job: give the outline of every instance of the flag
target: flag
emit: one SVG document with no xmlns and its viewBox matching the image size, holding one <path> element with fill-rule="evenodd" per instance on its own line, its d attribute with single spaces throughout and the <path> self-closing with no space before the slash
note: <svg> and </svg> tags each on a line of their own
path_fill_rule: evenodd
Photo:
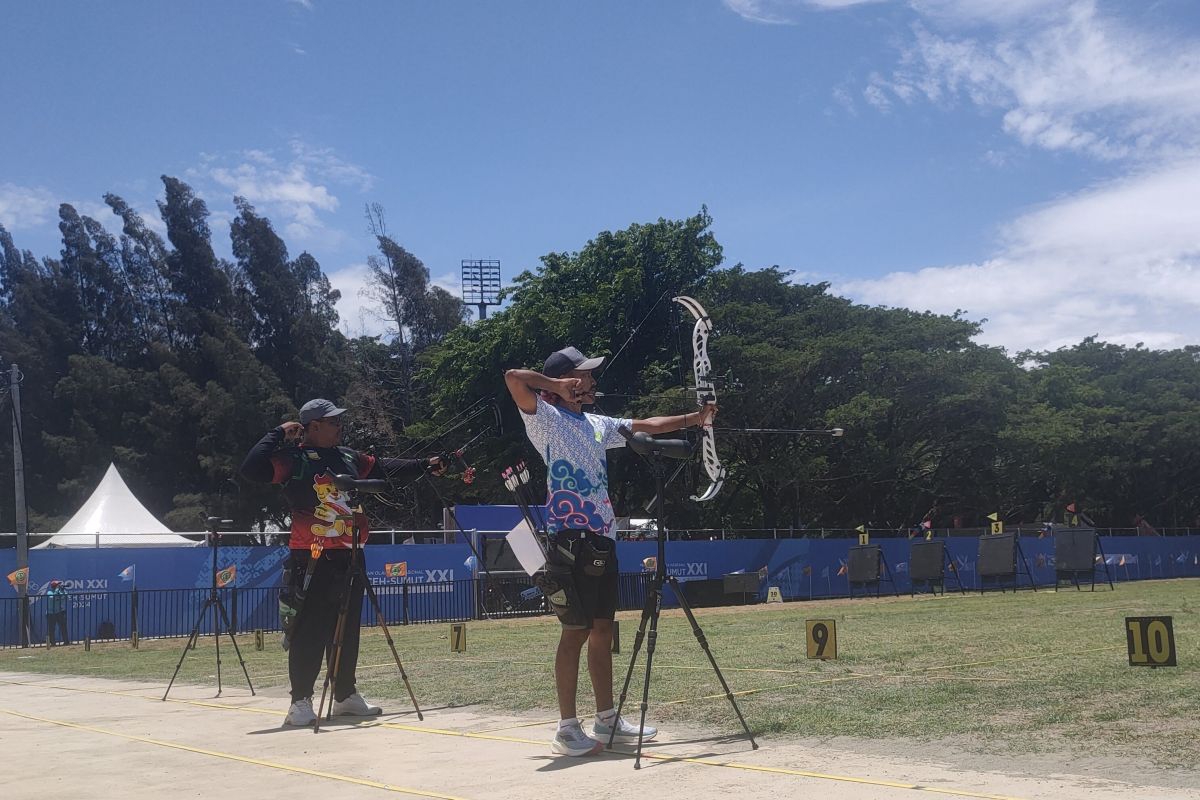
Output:
<svg viewBox="0 0 1200 800">
<path fill-rule="evenodd" d="M 845 563 L 841 563 L 841 564 L 837 572 L 838 577 L 847 573 L 847 567 Z"/>
<path fill-rule="evenodd" d="M 20 568 L 7 575 L 8 580 L 14 589 L 19 586 L 28 586 L 29 573 L 27 568 Z"/>
<path fill-rule="evenodd" d="M 930 530 L 932 526 L 932 521 L 929 519 L 925 519 L 920 523 L 920 528 L 924 530 Z"/>
<path fill-rule="evenodd" d="M 906 573 L 908 568 L 907 562 L 897 562 L 895 570 L 898 573 Z"/>
<path fill-rule="evenodd" d="M 999 521 L 999 512 L 994 512 L 986 516 L 988 519 L 995 522 Z"/>
<path fill-rule="evenodd" d="M 407 576 L 407 562 L 386 563 L 384 567 L 384 573 L 386 577 L 393 578 L 402 578 Z"/>
<path fill-rule="evenodd" d="M 1076 513 L 1076 502 L 1072 502 L 1066 506 L 1066 511 L 1072 514 Z"/>
<path fill-rule="evenodd" d="M 136 575 L 136 565 L 130 565 L 118 573 L 118 577 L 127 582 L 135 582 L 136 580 L 135 573 Z"/>
<path fill-rule="evenodd" d="M 216 584 L 217 588 L 222 588 L 227 586 L 236 582 L 237 570 L 236 565 L 232 565 L 216 572 Z"/>
<path fill-rule="evenodd" d="M 828 580 L 830 576 L 829 571 L 829 567 L 827 566 L 823 568 L 821 575 L 822 578 Z"/>
<path fill-rule="evenodd" d="M 867 529 L 865 525 L 861 525 L 854 529 L 860 533 L 867 533 Z"/>
<path fill-rule="evenodd" d="M 769 571 L 767 566 L 763 566 L 757 573 L 760 579 L 760 580 L 764 581 L 768 579 L 769 575 Z"/>
</svg>

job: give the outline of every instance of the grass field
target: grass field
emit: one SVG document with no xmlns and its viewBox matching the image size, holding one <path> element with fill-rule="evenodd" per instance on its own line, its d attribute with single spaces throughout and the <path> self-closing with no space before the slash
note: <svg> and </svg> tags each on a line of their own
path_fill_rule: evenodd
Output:
<svg viewBox="0 0 1200 800">
<path fill-rule="evenodd" d="M 919 742 L 952 742 L 966 749 L 1009 752 L 1068 751 L 1076 755 L 1130 758 L 1169 768 L 1195 768 L 1200 761 L 1200 580 L 1121 583 L 1116 592 L 1049 591 L 960 596 L 843 600 L 701 610 L 696 613 L 718 660 L 754 731 L 816 737 L 901 738 Z M 558 632 L 556 621 L 547 618 L 469 622 L 467 653 L 449 652 L 449 624 L 396 626 L 392 633 L 423 707 L 476 704 L 499 711 L 545 711 L 547 721 L 554 719 L 551 659 Z M 684 722 L 737 733 L 738 724 L 684 617 L 677 610 L 663 613 L 651 691 L 651 719 Z M 134 678 L 166 684 L 179 657 L 182 639 L 98 646 L 0 651 L 0 670 Z M 1125 616 L 1172 615 L 1179 667 L 1134 669 L 1127 664 Z M 398 711 L 410 704 L 380 632 L 364 628 L 358 685 L 370 698 L 387 698 L 389 710 Z M 255 651 L 251 634 L 238 638 L 256 687 L 286 686 L 286 658 L 273 635 L 262 653 Z M 803 621 L 818 618 L 837 621 L 838 661 L 808 661 L 805 650 Z M 213 684 L 215 663 L 210 636 L 187 658 L 179 680 Z M 618 691 L 638 621 L 637 612 L 620 615 L 623 653 L 614 658 Z M 226 691 L 244 691 L 244 678 L 226 637 L 221 649 Z M 590 713 L 590 691 L 584 678 L 579 711 Z M 631 698 L 640 697 L 643 657 L 631 687 Z"/>
</svg>

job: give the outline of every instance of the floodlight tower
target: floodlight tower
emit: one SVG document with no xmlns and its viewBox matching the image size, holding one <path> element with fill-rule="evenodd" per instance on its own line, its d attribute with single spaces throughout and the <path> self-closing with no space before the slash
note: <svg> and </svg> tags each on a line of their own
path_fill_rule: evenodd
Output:
<svg viewBox="0 0 1200 800">
<path fill-rule="evenodd" d="M 484 259 L 463 259 L 461 263 L 461 278 L 463 303 L 477 306 L 480 320 L 486 319 L 486 310 L 489 305 L 499 305 L 500 281 L 500 260 Z"/>
</svg>

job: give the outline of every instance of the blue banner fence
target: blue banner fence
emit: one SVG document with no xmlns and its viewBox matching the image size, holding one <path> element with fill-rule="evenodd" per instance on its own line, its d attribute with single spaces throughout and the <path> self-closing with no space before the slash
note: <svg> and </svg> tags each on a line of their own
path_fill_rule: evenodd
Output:
<svg viewBox="0 0 1200 800">
<path fill-rule="evenodd" d="M 60 580 L 68 593 L 67 626 L 71 640 L 129 639 L 136 621 L 139 638 L 187 636 L 211 588 L 211 550 L 200 548 L 131 548 L 31 551 L 28 596 L 23 598 L 6 582 L 0 589 L 0 647 L 22 646 L 21 619 L 28 619 L 28 641 L 43 644 L 47 633 L 45 589 L 51 579 Z M 477 572 L 467 544 L 445 545 L 371 545 L 365 549 L 369 573 L 388 625 L 399 625 L 542 614 L 548 611 L 526 574 Z M 849 596 L 850 592 L 846 564 L 854 539 L 745 539 L 705 541 L 673 541 L 667 544 L 667 570 L 682 583 L 702 582 L 691 588 L 719 592 L 717 585 L 726 574 L 744 572 L 765 574 L 756 599 L 765 599 L 769 587 L 778 587 L 785 601 Z M 279 630 L 277 603 L 282 565 L 288 553 L 283 547 L 222 547 L 218 567 L 237 566 L 236 585 L 218 590 L 236 631 Z M 1104 565 L 1115 581 L 1200 576 L 1200 535 L 1162 537 L 1100 536 L 1105 564 L 1097 564 L 1097 583 L 1105 580 Z M 642 560 L 657 550 L 653 541 L 619 541 L 618 558 L 622 567 L 620 609 L 640 609 L 645 597 L 645 575 L 640 569 Z M 1017 586 L 1056 584 L 1053 538 L 1032 535 L 1018 537 L 1028 571 L 1020 564 L 1016 580 Z M 967 591 L 979 590 L 978 537 L 941 537 Z M 877 539 L 895 583 L 882 585 L 883 591 L 909 592 L 908 561 L 912 539 Z M 15 570 L 15 551 L 0 551 L 0 575 Z M 384 564 L 405 564 L 404 578 L 385 577 Z M 135 566 L 136 586 L 117 577 L 127 566 Z M 365 626 L 376 624 L 369 602 L 362 613 Z M 199 627 L 202 634 L 212 634 L 212 617 L 208 614 Z M 669 588 L 664 593 L 664 605 L 678 604 Z M 946 587 L 957 588 L 952 577 Z"/>
</svg>

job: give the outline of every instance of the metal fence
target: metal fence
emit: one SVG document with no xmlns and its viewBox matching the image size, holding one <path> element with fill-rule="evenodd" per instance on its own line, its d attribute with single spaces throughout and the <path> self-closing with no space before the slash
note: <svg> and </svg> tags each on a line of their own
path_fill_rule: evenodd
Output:
<svg viewBox="0 0 1200 800">
<path fill-rule="evenodd" d="M 66 626 L 69 642 L 130 640 L 135 632 L 139 639 L 187 636 L 198 623 L 200 634 L 212 634 L 218 611 L 214 606 L 204 609 L 211 589 L 167 589 L 161 590 L 103 591 L 72 594 L 67 597 Z M 383 617 L 388 626 L 543 615 L 550 613 L 543 596 L 525 573 L 493 573 L 470 579 L 439 582 L 373 583 Z M 278 587 L 232 588 L 216 590 L 229 620 L 220 624 L 238 633 L 258 630 L 279 632 Z M 20 647 L 27 641 L 33 644 L 48 643 L 52 625 L 42 598 L 0 598 L 0 648 Z M 619 578 L 619 609 L 640 608 L 645 600 L 647 574 L 627 573 Z M 365 627 L 378 624 L 371 603 L 364 601 L 362 621 Z M 61 644 L 61 632 L 54 632 Z"/>
</svg>

